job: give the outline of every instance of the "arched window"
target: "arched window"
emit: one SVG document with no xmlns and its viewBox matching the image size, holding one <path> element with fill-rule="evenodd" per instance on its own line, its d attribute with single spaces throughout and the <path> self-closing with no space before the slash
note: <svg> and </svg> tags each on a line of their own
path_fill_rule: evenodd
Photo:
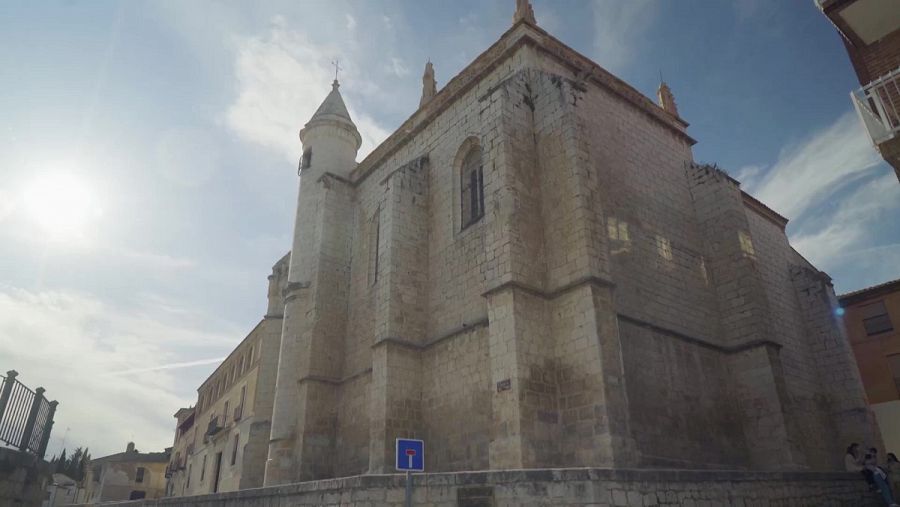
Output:
<svg viewBox="0 0 900 507">
<path fill-rule="evenodd" d="M 483 175 L 482 152 L 480 147 L 474 145 L 466 155 L 460 167 L 461 225 L 463 229 L 476 222 L 484 216 L 484 190 Z"/>
</svg>

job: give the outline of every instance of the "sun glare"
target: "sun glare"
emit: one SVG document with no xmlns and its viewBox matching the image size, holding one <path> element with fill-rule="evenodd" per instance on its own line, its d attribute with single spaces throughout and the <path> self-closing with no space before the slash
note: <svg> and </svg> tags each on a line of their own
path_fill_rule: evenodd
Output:
<svg viewBox="0 0 900 507">
<path fill-rule="evenodd" d="M 89 186 L 83 179 L 71 174 L 55 174 L 42 176 L 35 179 L 25 188 L 22 198 L 24 207 L 29 217 L 35 221 L 47 235 L 49 239 L 59 240 L 84 239 L 92 222 L 101 215 L 96 199 Z"/>
</svg>

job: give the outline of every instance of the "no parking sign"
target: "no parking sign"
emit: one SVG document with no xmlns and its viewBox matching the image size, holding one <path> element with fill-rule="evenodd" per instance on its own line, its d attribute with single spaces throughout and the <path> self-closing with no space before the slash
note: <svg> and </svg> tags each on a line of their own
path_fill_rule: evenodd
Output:
<svg viewBox="0 0 900 507">
<path fill-rule="evenodd" d="M 424 472 L 424 440 L 404 439 L 396 439 L 395 467 L 397 471 Z"/>
</svg>

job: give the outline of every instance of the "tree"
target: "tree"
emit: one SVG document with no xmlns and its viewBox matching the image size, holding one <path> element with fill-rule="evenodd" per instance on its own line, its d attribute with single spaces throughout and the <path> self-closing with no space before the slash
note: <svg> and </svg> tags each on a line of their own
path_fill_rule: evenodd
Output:
<svg viewBox="0 0 900 507">
<path fill-rule="evenodd" d="M 66 449 L 62 449 L 60 456 L 56 458 L 54 465 L 54 473 L 65 473 L 65 469 L 67 465 L 68 461 L 66 455 Z"/>
<path fill-rule="evenodd" d="M 90 454 L 87 448 L 77 447 L 71 456 L 67 456 L 65 448 L 58 457 L 54 457 L 50 462 L 55 473 L 61 473 L 78 482 L 83 482 L 90 460 Z"/>
</svg>

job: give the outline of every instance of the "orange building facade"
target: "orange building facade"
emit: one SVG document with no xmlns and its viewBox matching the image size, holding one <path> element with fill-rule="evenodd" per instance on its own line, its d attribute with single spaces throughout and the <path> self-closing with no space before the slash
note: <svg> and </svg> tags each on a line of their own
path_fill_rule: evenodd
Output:
<svg viewBox="0 0 900 507">
<path fill-rule="evenodd" d="M 844 311 L 844 321 L 859 368 L 869 402 L 878 420 L 885 446 L 888 452 L 900 453 L 900 279 L 843 295 L 838 299 Z"/>
</svg>

